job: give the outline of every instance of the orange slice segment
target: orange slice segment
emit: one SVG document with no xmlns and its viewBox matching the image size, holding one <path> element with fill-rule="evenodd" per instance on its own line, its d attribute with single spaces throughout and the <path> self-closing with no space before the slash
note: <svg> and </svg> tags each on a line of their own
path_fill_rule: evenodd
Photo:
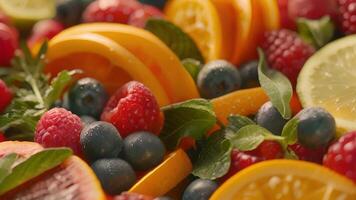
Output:
<svg viewBox="0 0 356 200">
<path fill-rule="evenodd" d="M 165 8 L 165 12 L 167 19 L 168 19 L 180 27 L 193 38 L 193 39 L 197 44 L 203 55 L 206 61 L 214 60 L 216 59 L 225 57 L 228 52 L 224 48 L 223 44 L 222 29 L 218 13 L 212 2 L 207 0 L 170 0 Z"/>
<path fill-rule="evenodd" d="M 270 161 L 265 161 L 247 168 L 236 174 L 222 185 L 212 196 L 210 200 L 234 200 L 238 199 L 251 200 L 266 200 L 270 199 L 291 200 L 314 200 L 318 199 L 327 200 L 335 200 L 339 199 L 350 200 L 356 199 L 356 186 L 353 182 L 342 176 L 322 166 L 310 162 L 291 160 L 274 160 Z"/>
<path fill-rule="evenodd" d="M 142 194 L 154 197 L 163 196 L 177 185 L 191 173 L 192 168 L 192 164 L 188 156 L 182 149 L 179 149 L 169 155 L 161 164 L 152 170 L 137 182 L 129 191 L 130 192 Z"/>
<path fill-rule="evenodd" d="M 83 24 L 72 27 L 63 31 L 53 39 L 54 41 L 65 36 L 86 33 L 95 33 L 106 37 L 114 41 L 118 44 L 123 46 L 134 55 L 143 63 L 147 66 L 160 82 L 171 101 L 171 104 L 189 99 L 199 97 L 199 94 L 193 79 L 184 68 L 175 54 L 161 41 L 157 37 L 145 30 L 126 25 L 107 23 L 93 23 L 91 24 Z"/>
<path fill-rule="evenodd" d="M 259 0 L 259 3 L 261 7 L 262 16 L 264 16 L 262 18 L 264 22 L 264 26 L 267 31 L 272 30 L 278 29 L 280 26 L 280 18 L 278 4 L 277 0 Z"/>
<path fill-rule="evenodd" d="M 95 78 L 102 82 L 109 92 L 112 93 L 128 80 L 136 80 L 141 82 L 151 89 L 157 100 L 161 106 L 169 104 L 170 101 L 165 91 L 153 73 L 138 59 L 123 47 L 108 38 L 92 33 L 88 33 L 71 36 L 58 38 L 50 41 L 47 55 L 48 63 L 46 66 L 45 70 L 53 75 L 64 69 L 82 69 L 84 73 L 81 75 Z"/>
</svg>

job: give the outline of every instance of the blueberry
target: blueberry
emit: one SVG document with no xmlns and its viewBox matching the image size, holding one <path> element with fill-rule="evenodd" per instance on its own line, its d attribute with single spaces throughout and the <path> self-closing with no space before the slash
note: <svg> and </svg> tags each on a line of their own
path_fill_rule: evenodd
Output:
<svg viewBox="0 0 356 200">
<path fill-rule="evenodd" d="M 96 119 L 90 116 L 84 115 L 82 116 L 80 116 L 80 118 L 85 128 L 85 126 L 87 126 L 92 123 L 98 121 Z"/>
<path fill-rule="evenodd" d="M 79 80 L 78 80 L 76 84 L 71 88 L 68 95 L 69 105 L 69 109 L 74 113 L 80 116 L 83 115 L 88 115 L 98 119 L 106 103 L 108 96 L 104 88 L 101 83 L 94 79 L 90 78 L 84 78 Z"/>
<path fill-rule="evenodd" d="M 257 124 L 265 128 L 275 135 L 281 135 L 283 128 L 287 121 L 288 120 L 284 119 L 277 109 L 273 106 L 271 102 L 269 101 L 262 105 L 256 115 L 255 120 Z"/>
<path fill-rule="evenodd" d="M 254 60 L 244 64 L 241 66 L 240 71 L 242 82 L 242 87 L 245 88 L 259 87 L 260 86 L 258 76 L 258 61 Z"/>
<path fill-rule="evenodd" d="M 114 158 L 110 159 L 101 159 L 94 162 L 91 166 L 93 170 L 98 178 L 102 186 L 106 192 L 112 195 L 116 195 L 120 193 L 129 189 L 136 181 L 136 176 L 135 172 L 129 164 L 125 161 L 118 158 Z"/>
<path fill-rule="evenodd" d="M 102 158 L 116 158 L 119 154 L 123 147 L 123 141 L 116 128 L 111 124 L 106 122 L 99 121 L 92 123 L 84 128 L 81 133 L 80 138 L 80 143 L 82 147 L 84 155 L 88 160 L 93 161 Z"/>
<path fill-rule="evenodd" d="M 148 4 L 159 8 L 163 8 L 167 0 L 139 0 L 139 2 L 146 4 Z"/>
<path fill-rule="evenodd" d="M 83 5 L 81 1 L 79 0 L 58 0 L 57 3 L 56 8 L 56 12 L 57 14 L 56 19 L 68 26 L 74 25 L 79 23 L 81 18 L 81 16 L 83 9 Z"/>
<path fill-rule="evenodd" d="M 200 179 L 196 179 L 188 185 L 183 194 L 183 200 L 208 200 L 209 198 L 212 194 L 218 187 L 218 185 L 214 182 L 210 180 Z"/>
<path fill-rule="evenodd" d="M 228 93 L 236 90 L 240 88 L 241 84 L 241 79 L 239 71 L 235 67 L 235 66 L 228 62 L 223 60 L 215 60 L 217 61 L 212 61 L 206 64 L 202 69 L 198 75 L 197 82 L 198 87 L 202 97 L 209 99 L 221 96 Z"/>
<path fill-rule="evenodd" d="M 146 132 L 137 132 L 131 134 L 124 139 L 124 147 L 123 151 L 125 160 L 126 160 L 132 165 L 134 169 L 144 171 L 156 166 L 162 162 L 165 152 L 165 148 L 162 142 L 156 135 Z"/>
<path fill-rule="evenodd" d="M 335 120 L 331 114 L 323 108 L 317 107 L 312 107 L 301 110 L 296 116 L 299 120 L 299 122 L 297 130 L 298 140 L 303 146 L 315 149 L 318 148 L 327 146 L 330 142 L 335 136 L 336 132 L 336 125 Z"/>
</svg>

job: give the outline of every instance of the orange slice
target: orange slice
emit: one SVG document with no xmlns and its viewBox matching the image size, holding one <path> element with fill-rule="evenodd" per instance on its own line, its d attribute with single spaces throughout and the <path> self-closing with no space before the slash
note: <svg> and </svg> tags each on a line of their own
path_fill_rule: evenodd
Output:
<svg viewBox="0 0 356 200">
<path fill-rule="evenodd" d="M 289 200 L 336 200 L 340 199 L 347 200 L 352 200 L 356 199 L 356 186 L 353 182 L 342 176 L 322 166 L 310 162 L 291 160 L 274 160 L 270 161 L 265 161 L 247 168 L 236 174 L 222 185 L 212 196 L 210 200 L 235 200 L 239 199 L 248 200 L 266 200 L 270 199 Z"/>
<path fill-rule="evenodd" d="M 259 3 L 262 9 L 261 10 L 263 18 L 262 16 L 262 18 L 264 22 L 264 26 L 267 31 L 272 30 L 278 29 L 280 26 L 280 20 L 279 9 L 277 0 L 259 0 Z"/>
<path fill-rule="evenodd" d="M 232 114 L 236 114 L 245 115 L 245 116 L 257 113 L 258 109 L 266 102 L 268 101 L 268 97 L 265 93 L 262 88 L 255 88 L 251 89 L 239 90 L 217 98 L 211 100 L 216 115 L 221 122 L 226 123 L 227 121 L 227 117 Z"/>
<path fill-rule="evenodd" d="M 103 83 L 107 90 L 112 93 L 116 90 L 123 84 L 129 80 L 136 80 L 141 82 L 151 89 L 151 90 L 157 99 L 158 103 L 162 106 L 170 103 L 168 96 L 160 83 L 154 74 L 136 57 L 122 46 L 107 38 L 94 33 L 88 33 L 71 36 L 58 38 L 50 41 L 47 54 L 48 63 L 46 66 L 45 70 L 53 75 L 65 69 L 82 69 L 84 73 L 81 76 L 93 77 Z"/>
<path fill-rule="evenodd" d="M 212 2 L 207 0 L 172 0 L 168 2 L 165 8 L 165 12 L 167 19 L 171 21 L 180 27 L 193 38 L 193 39 L 197 44 L 203 55 L 206 61 L 214 60 L 219 58 L 223 58 L 229 54 L 223 45 L 223 32 L 221 24 L 218 13 Z"/>
<path fill-rule="evenodd" d="M 161 164 L 152 170 L 137 182 L 129 191 L 130 192 L 142 194 L 154 197 L 162 196 L 164 195 L 176 186 L 191 173 L 192 167 L 191 161 L 186 153 L 181 149 L 179 149 L 169 155 Z"/>
<path fill-rule="evenodd" d="M 159 39 L 148 31 L 130 26 L 118 24 L 106 23 L 93 23 L 91 24 L 83 24 L 66 29 L 54 38 L 54 41 L 63 37 L 67 37 L 68 35 L 72 35 L 86 33 L 95 33 L 106 37 L 114 41 L 125 48 L 138 58 L 143 63 L 147 66 L 160 82 L 172 103 L 178 102 L 193 98 L 200 97 L 193 79 L 191 77 L 181 64 L 179 58 Z"/>
</svg>

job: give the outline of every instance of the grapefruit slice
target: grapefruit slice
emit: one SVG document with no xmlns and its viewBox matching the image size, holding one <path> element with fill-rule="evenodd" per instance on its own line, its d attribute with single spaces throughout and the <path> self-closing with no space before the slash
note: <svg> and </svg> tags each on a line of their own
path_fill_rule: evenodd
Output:
<svg viewBox="0 0 356 200">
<path fill-rule="evenodd" d="M 65 30 L 51 40 L 54 42 L 70 35 L 73 35 L 85 33 L 95 33 L 106 37 L 114 41 L 125 48 L 138 58 L 143 63 L 147 66 L 159 81 L 164 89 L 171 102 L 169 103 L 175 103 L 190 99 L 200 97 L 194 81 L 189 74 L 184 68 L 180 62 L 179 58 L 160 40 L 155 36 L 149 32 L 135 27 L 120 24 L 104 23 L 94 23 L 90 24 L 84 24 L 75 26 Z"/>
<path fill-rule="evenodd" d="M 318 199 L 327 200 L 336 200 L 340 199 L 347 200 L 352 200 L 356 199 L 356 186 L 353 182 L 342 176 L 322 166 L 310 162 L 293 160 L 274 160 L 270 161 L 265 161 L 254 165 L 239 172 L 229 179 L 219 188 L 215 191 L 210 200 L 234 200 L 238 199 L 251 200 L 265 200 L 269 199 L 292 200 L 314 200 Z"/>
<path fill-rule="evenodd" d="M 141 82 L 151 89 L 151 90 L 157 99 L 158 103 L 162 106 L 170 103 L 168 96 L 160 83 L 152 72 L 138 59 L 123 47 L 106 37 L 92 33 L 88 33 L 71 36 L 61 37 L 50 41 L 47 54 L 48 63 L 45 68 L 45 71 L 54 75 L 65 69 L 82 69 L 84 73 L 81 76 L 91 77 L 96 79 L 103 83 L 107 90 L 111 94 L 115 91 L 122 85 L 130 80 L 136 80 Z"/>
<path fill-rule="evenodd" d="M 0 199 L 12 200 L 13 199 L 42 200 L 50 199 L 87 200 L 104 200 L 105 196 L 101 188 L 100 184 L 92 170 L 86 163 L 76 156 L 72 156 L 58 167 L 55 168 L 19 187 L 0 197 Z M 25 158 L 30 156 L 37 152 L 41 151 L 43 148 L 39 144 L 31 142 L 24 142 L 8 141 L 0 143 L 0 157 L 1 157 L 10 153 L 16 153 Z"/>
</svg>

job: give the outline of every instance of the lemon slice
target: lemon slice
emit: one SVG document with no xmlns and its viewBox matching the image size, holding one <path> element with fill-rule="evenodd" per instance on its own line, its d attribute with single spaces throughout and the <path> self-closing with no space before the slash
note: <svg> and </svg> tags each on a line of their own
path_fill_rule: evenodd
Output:
<svg viewBox="0 0 356 200">
<path fill-rule="evenodd" d="M 305 64 L 298 78 L 297 91 L 303 107 L 320 106 L 326 109 L 335 117 L 338 128 L 344 131 L 356 130 L 356 35 L 345 37 L 330 43 L 314 54 Z"/>
<path fill-rule="evenodd" d="M 28 25 L 34 22 L 43 19 L 53 18 L 56 12 L 55 7 L 55 0 L 0 0 L 0 9 L 7 15 L 12 18 L 14 22 L 18 25 L 24 25 L 22 26 Z"/>
<path fill-rule="evenodd" d="M 165 9 L 165 13 L 168 19 L 180 27 L 193 38 L 193 39 L 197 44 L 203 55 L 206 61 L 214 60 L 222 57 L 223 54 L 222 49 L 222 29 L 218 13 L 212 2 L 207 0 L 170 0 Z"/>
<path fill-rule="evenodd" d="M 274 160 L 270 161 L 265 161 L 254 165 L 236 174 L 222 185 L 212 196 L 210 200 L 270 200 L 274 199 L 283 200 L 335 200 L 339 199 L 348 200 L 352 200 L 356 199 L 356 186 L 353 182 L 342 176 L 326 168 L 319 165 L 304 161 L 290 160 Z"/>
</svg>

